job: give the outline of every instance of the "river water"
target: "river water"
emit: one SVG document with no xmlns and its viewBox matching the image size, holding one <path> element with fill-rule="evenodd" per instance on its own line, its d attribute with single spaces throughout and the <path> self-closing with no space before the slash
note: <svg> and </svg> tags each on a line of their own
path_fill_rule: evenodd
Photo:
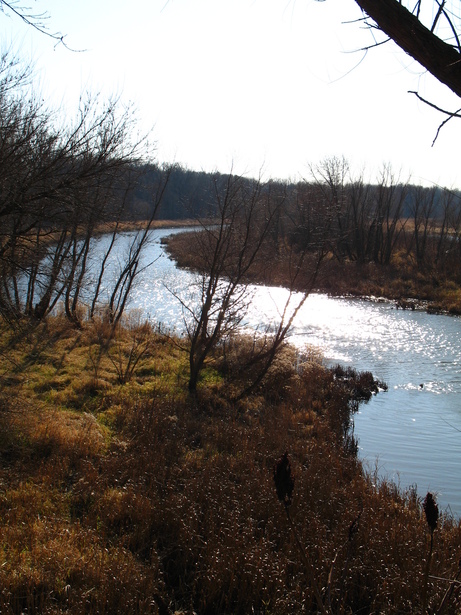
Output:
<svg viewBox="0 0 461 615">
<path fill-rule="evenodd" d="M 461 318 L 441 315 L 429 315 L 424 312 L 396 310 L 391 303 L 344 298 L 332 298 L 322 294 L 312 294 L 295 319 L 290 341 L 301 348 L 306 344 L 319 346 L 327 363 L 338 363 L 369 371 L 388 384 L 388 391 L 380 393 L 361 406 L 354 418 L 355 434 L 358 438 L 360 455 L 371 472 L 377 470 L 379 477 L 393 479 L 402 489 L 415 486 L 422 497 L 429 490 L 436 494 L 440 509 L 461 517 Z M 139 310 L 145 318 L 181 333 L 184 326 L 184 312 L 175 294 L 187 303 L 193 302 L 194 274 L 177 268 L 168 257 L 160 243 L 160 238 L 179 230 L 153 230 L 152 241 L 144 258 L 153 264 L 143 274 L 134 288 L 129 308 Z M 247 325 L 255 327 L 274 322 L 287 297 L 286 289 L 254 286 L 252 302 L 247 318 Z M 131 235 L 126 233 L 125 240 L 129 241 Z"/>
</svg>

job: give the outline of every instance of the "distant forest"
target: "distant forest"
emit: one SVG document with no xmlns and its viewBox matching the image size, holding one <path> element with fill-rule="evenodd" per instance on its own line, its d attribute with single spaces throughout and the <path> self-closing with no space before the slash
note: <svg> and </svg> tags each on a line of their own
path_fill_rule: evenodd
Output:
<svg viewBox="0 0 461 615">
<path fill-rule="evenodd" d="M 190 170 L 178 164 L 171 167 L 166 167 L 150 164 L 138 169 L 138 184 L 133 190 L 126 212 L 127 219 L 140 220 L 150 219 L 154 206 L 151 196 L 169 173 L 169 177 L 161 203 L 157 210 L 156 218 L 162 220 L 198 219 L 204 217 L 214 217 L 217 205 L 213 185 L 218 174 L 221 178 L 224 187 L 227 175 Z M 414 217 L 415 201 L 424 201 L 424 207 L 428 212 L 432 220 L 444 220 L 447 189 L 439 187 L 427 188 L 416 185 L 398 183 L 392 186 L 393 198 L 400 202 L 400 217 L 404 219 Z M 306 182 L 293 182 L 273 180 L 267 183 L 273 188 L 288 195 L 287 203 L 299 197 L 300 193 L 305 193 Z M 357 185 L 362 180 L 352 180 L 341 187 L 345 192 L 342 198 L 352 197 Z M 377 194 L 383 185 L 372 184 L 365 187 L 369 197 L 371 193 Z M 453 200 L 461 203 L 461 191 L 449 191 Z M 253 180 L 247 179 L 249 185 Z M 313 179 L 312 184 L 319 183 Z"/>
<path fill-rule="evenodd" d="M 186 169 L 178 165 L 171 167 L 164 167 L 151 164 L 142 167 L 137 184 L 133 191 L 126 214 L 132 219 L 139 220 L 146 220 L 151 218 L 153 211 L 152 195 L 159 185 L 163 185 L 166 176 L 169 175 L 162 201 L 157 211 L 156 218 L 164 220 L 177 220 L 212 216 L 215 203 L 212 193 L 212 175 L 204 172 L 198 172 Z"/>
</svg>

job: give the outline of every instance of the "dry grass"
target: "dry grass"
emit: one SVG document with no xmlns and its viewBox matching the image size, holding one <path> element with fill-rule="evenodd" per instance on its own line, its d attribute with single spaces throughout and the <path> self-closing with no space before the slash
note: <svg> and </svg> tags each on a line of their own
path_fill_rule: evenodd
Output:
<svg viewBox="0 0 461 615">
<path fill-rule="evenodd" d="M 121 363 L 129 358 L 134 334 L 150 337 L 148 349 L 125 384 L 120 384 L 118 366 L 102 351 L 97 369 L 88 356 L 95 356 L 102 334 L 89 325 L 79 332 L 57 321 L 33 330 L 3 331 L 2 352 L 11 359 L 2 365 L 0 405 L 0 613 L 184 613 L 283 614 L 318 611 L 312 584 L 282 506 L 276 497 L 272 475 L 273 464 L 288 449 L 295 478 L 291 517 L 298 537 L 308 553 L 326 610 L 335 613 L 419 613 L 430 535 L 416 493 L 401 493 L 395 486 L 364 475 L 360 464 L 343 437 L 360 374 L 338 379 L 311 350 L 301 371 L 294 370 L 289 348 L 279 366 L 280 379 L 275 372 L 257 395 L 237 404 L 229 401 L 228 386 L 238 362 L 228 362 L 223 375 L 208 369 L 211 386 L 203 383 L 193 400 L 185 393 L 186 356 L 165 338 L 145 330 L 120 330 L 114 342 Z M 442 516 L 435 532 L 428 591 L 428 609 L 436 611 L 450 582 L 456 576 L 461 549 L 460 524 Z M 444 612 L 459 613 L 459 599 L 456 587 Z M 238 357 L 238 342 L 232 351 Z"/>
</svg>

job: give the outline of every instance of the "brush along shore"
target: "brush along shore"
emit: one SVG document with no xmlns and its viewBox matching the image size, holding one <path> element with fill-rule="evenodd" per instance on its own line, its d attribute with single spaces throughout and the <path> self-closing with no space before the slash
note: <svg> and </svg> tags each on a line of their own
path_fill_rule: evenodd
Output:
<svg viewBox="0 0 461 615">
<path fill-rule="evenodd" d="M 461 551 L 460 523 L 444 513 L 427 525 L 421 501 L 414 489 L 403 491 L 391 483 L 365 473 L 356 455 L 357 444 L 350 429 L 352 414 L 380 386 L 370 374 L 326 368 L 319 353 L 308 347 L 301 358 L 287 345 L 258 391 L 237 403 L 231 399 L 242 375 L 240 368 L 249 340 L 236 338 L 224 356 L 217 350 L 204 370 L 195 396 L 187 394 L 187 354 L 180 348 L 185 341 L 163 335 L 131 315 L 109 340 L 107 323 L 95 320 L 76 329 L 60 316 L 35 325 L 22 321 L 14 328 L 1 322 L 0 415 L 0 613 L 109 613 L 113 614 L 222 613 L 420 613 L 423 593 L 430 611 L 459 613 L 459 586 L 456 581 Z M 274 484 L 274 466 L 280 470 L 280 458 L 289 464 L 289 502 L 280 500 L 280 475 Z"/>
<path fill-rule="evenodd" d="M 430 267 L 423 269 L 417 265 L 411 255 L 400 250 L 388 265 L 381 265 L 373 262 L 361 263 L 345 259 L 341 263 L 330 254 L 324 260 L 316 280 L 315 291 L 327 293 L 334 296 L 351 296 L 367 298 L 372 300 L 383 299 L 393 301 L 397 309 L 422 309 L 432 313 L 461 314 L 461 287 L 458 280 L 451 275 L 444 275 L 434 272 Z M 266 266 L 253 269 L 248 279 L 249 282 L 290 287 L 291 274 L 289 270 L 292 251 L 285 252 L 282 245 L 275 258 L 273 249 L 265 261 Z M 189 233 L 180 233 L 167 238 L 165 244 L 170 255 L 181 267 L 196 270 L 201 269 L 200 253 L 191 247 L 193 239 Z M 308 254 L 304 261 L 305 272 L 298 273 L 295 289 L 304 290 L 316 262 L 311 263 Z M 455 273 L 459 277 L 459 267 Z"/>
</svg>

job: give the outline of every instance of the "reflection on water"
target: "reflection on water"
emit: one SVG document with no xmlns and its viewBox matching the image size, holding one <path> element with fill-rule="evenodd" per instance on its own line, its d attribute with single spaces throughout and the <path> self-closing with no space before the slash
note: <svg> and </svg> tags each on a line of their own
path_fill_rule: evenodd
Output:
<svg viewBox="0 0 461 615">
<path fill-rule="evenodd" d="M 416 485 L 423 496 L 428 489 L 435 492 L 443 509 L 447 508 L 457 515 L 461 515 L 461 370 L 460 366 L 461 330 L 461 319 L 393 309 L 390 304 L 341 299 L 330 299 L 324 296 L 317 296 L 307 303 L 295 327 L 295 334 L 304 339 L 313 339 L 323 348 L 327 359 L 351 365 L 359 369 L 372 371 L 374 375 L 388 384 L 389 390 L 372 398 L 368 404 L 362 405 L 354 420 L 356 434 L 359 438 L 360 454 L 373 471 L 377 465 L 381 476 L 387 476 L 405 487 Z"/>
<path fill-rule="evenodd" d="M 388 384 L 389 390 L 374 397 L 368 404 L 362 405 L 355 419 L 355 431 L 359 439 L 360 453 L 373 471 L 376 465 L 381 475 L 397 480 L 403 488 L 417 483 L 420 496 L 431 490 L 437 495 L 440 507 L 461 516 L 461 319 L 418 312 L 396 310 L 388 303 L 368 302 L 357 299 L 330 298 L 325 295 L 317 294 L 310 296 L 296 318 L 290 340 L 300 348 L 307 343 L 321 346 L 327 361 L 350 365 L 360 370 L 367 370 Z M 183 314 L 180 304 L 170 291 L 180 295 L 186 301 L 192 301 L 193 274 L 177 270 L 161 248 L 159 241 L 162 235 L 171 234 L 170 230 L 154 232 L 155 243 L 151 246 L 145 262 L 155 261 L 135 288 L 130 307 L 141 309 L 150 319 L 180 331 L 183 326 Z M 254 286 L 253 299 L 246 323 L 253 327 L 263 327 L 275 321 L 288 293 L 285 289 Z"/>
</svg>

